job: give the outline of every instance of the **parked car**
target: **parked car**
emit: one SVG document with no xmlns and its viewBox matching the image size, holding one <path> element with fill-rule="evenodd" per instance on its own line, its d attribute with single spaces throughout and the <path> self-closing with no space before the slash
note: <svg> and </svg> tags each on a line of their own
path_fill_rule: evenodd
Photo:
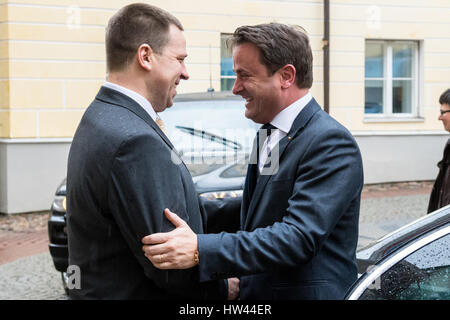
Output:
<svg viewBox="0 0 450 320">
<path fill-rule="evenodd" d="M 348 292 L 346 299 L 353 300 L 450 300 L 450 204 L 399 229 L 361 250 L 357 254 L 359 272 L 361 275 Z"/>
<path fill-rule="evenodd" d="M 247 168 L 248 157 L 259 125 L 244 117 L 245 107 L 245 100 L 228 92 L 206 92 L 208 93 L 180 94 L 175 98 L 174 105 L 160 114 L 165 124 L 169 138 L 183 159 L 191 173 L 197 191 L 202 197 L 211 198 L 241 197 Z M 51 215 L 48 222 L 49 248 L 55 267 L 61 274 L 64 288 L 67 288 L 68 249 L 66 227 L 66 180 L 64 179 L 56 191 L 55 196 L 51 209 Z"/>
</svg>

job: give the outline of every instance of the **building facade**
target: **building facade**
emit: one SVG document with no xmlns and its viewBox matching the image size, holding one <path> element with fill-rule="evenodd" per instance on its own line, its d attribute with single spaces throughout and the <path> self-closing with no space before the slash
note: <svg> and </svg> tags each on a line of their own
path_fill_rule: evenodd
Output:
<svg viewBox="0 0 450 320">
<path fill-rule="evenodd" d="M 366 183 L 424 180 L 433 180 L 437 173 L 436 163 L 441 157 L 447 135 L 438 119 L 440 94 L 450 86 L 450 0 L 330 0 L 329 81 L 329 113 L 352 132 L 360 146 L 363 156 Z M 104 35 L 108 19 L 121 7 L 134 1 L 110 0 L 0 0 L 0 213 L 14 213 L 49 209 L 55 189 L 65 176 L 68 152 L 73 134 L 83 113 L 104 81 L 106 74 Z M 232 0 L 228 1 L 208 0 L 155 0 L 147 2 L 170 11 L 184 24 L 189 56 L 186 61 L 190 79 L 179 86 L 179 93 L 205 91 L 212 86 L 216 91 L 230 89 L 234 81 L 229 50 L 225 47 L 226 37 L 240 25 L 273 22 L 301 25 L 309 33 L 314 57 L 314 83 L 311 92 L 321 105 L 324 100 L 324 0 Z"/>
</svg>

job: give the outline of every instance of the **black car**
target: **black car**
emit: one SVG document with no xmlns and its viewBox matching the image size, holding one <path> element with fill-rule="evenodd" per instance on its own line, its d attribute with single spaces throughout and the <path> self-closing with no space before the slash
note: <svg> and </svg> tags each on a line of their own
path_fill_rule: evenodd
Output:
<svg viewBox="0 0 450 320">
<path fill-rule="evenodd" d="M 450 300 L 450 204 L 399 229 L 357 252 L 358 266 L 360 276 L 348 293 L 346 298 L 350 300 Z"/>
<path fill-rule="evenodd" d="M 183 159 L 191 173 L 197 191 L 202 197 L 211 198 L 241 197 L 247 168 L 248 157 L 258 125 L 244 117 L 245 100 L 228 92 L 206 92 L 208 93 L 180 94 L 175 98 L 174 105 L 160 114 L 165 124 L 169 138 Z M 57 189 L 51 209 L 51 215 L 48 222 L 49 248 L 56 270 L 61 272 L 64 288 L 67 288 L 68 249 L 65 217 L 66 211 L 66 180 L 64 180 Z"/>
</svg>

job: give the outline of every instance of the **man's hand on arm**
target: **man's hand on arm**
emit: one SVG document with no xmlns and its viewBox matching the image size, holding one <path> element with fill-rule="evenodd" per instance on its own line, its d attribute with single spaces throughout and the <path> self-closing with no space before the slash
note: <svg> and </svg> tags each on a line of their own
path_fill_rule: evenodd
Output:
<svg viewBox="0 0 450 320">
<path fill-rule="evenodd" d="M 146 256 L 156 268 L 163 269 L 187 269 L 195 266 L 198 262 L 198 245 L 197 236 L 190 228 L 185 221 L 180 218 L 174 213 L 172 213 L 169 209 L 165 209 L 164 212 L 168 220 L 172 222 L 176 228 L 172 231 L 167 233 L 157 233 L 147 236 L 142 239 L 143 246 L 143 250 Z"/>
</svg>

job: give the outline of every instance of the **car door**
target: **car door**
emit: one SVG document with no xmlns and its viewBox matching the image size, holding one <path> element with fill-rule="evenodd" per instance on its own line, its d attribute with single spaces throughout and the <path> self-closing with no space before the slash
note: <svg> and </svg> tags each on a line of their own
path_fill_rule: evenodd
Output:
<svg viewBox="0 0 450 320">
<path fill-rule="evenodd" d="M 416 240 L 397 250 L 369 269 L 365 274 L 361 276 L 351 289 L 346 298 L 350 300 L 450 300 L 450 226 L 448 224 L 438 229 L 433 230 Z"/>
</svg>

